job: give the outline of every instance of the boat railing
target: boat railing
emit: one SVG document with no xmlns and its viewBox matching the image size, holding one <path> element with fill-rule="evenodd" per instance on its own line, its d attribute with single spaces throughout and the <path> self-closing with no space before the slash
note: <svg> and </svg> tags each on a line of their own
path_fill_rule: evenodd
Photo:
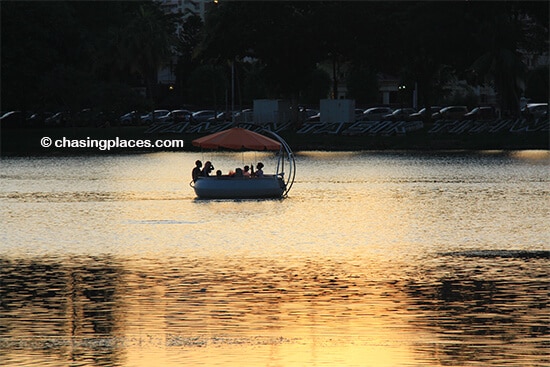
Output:
<svg viewBox="0 0 550 367">
<path fill-rule="evenodd" d="M 284 185 L 284 189 L 283 196 L 287 196 L 288 193 L 292 186 L 294 182 L 296 173 L 295 164 L 295 160 L 294 155 L 290 147 L 283 138 L 276 133 L 272 131 L 267 129 L 263 129 L 262 131 L 276 138 L 281 144 L 281 155 L 277 164 L 277 175 L 280 175 L 280 179 L 282 180 Z M 288 162 L 288 174 L 285 178 L 284 165 L 284 158 L 285 154 Z"/>
</svg>

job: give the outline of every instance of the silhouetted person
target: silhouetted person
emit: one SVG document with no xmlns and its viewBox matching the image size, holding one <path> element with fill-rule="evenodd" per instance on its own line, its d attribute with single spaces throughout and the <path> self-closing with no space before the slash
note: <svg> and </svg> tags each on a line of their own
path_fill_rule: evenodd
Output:
<svg viewBox="0 0 550 367">
<path fill-rule="evenodd" d="M 259 177 L 260 178 L 264 176 L 264 174 L 262 168 L 264 167 L 263 163 L 259 162 L 258 163 L 256 166 L 256 172 L 252 171 L 252 175 L 255 177 Z"/>
<path fill-rule="evenodd" d="M 197 178 L 202 175 L 201 169 L 202 165 L 202 162 L 199 160 L 198 159 L 195 163 L 196 166 L 193 168 L 192 172 L 192 176 L 193 182 L 196 182 Z"/>
<path fill-rule="evenodd" d="M 206 161 L 204 167 L 202 171 L 202 176 L 206 177 L 210 176 L 210 174 L 214 169 L 214 167 L 210 161 Z"/>
</svg>

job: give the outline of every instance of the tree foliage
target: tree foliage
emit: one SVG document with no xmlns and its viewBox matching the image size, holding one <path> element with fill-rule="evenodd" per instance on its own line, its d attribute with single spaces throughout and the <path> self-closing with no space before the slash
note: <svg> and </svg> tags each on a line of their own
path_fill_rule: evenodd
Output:
<svg viewBox="0 0 550 367">
<path fill-rule="evenodd" d="M 360 104 L 364 104 L 370 101 L 376 100 L 378 95 L 378 83 L 376 74 L 373 69 L 366 66 L 353 65 L 348 75 L 347 85 L 350 98 L 355 99 Z"/>
<path fill-rule="evenodd" d="M 523 92 L 539 96 L 529 84 L 536 83 L 536 78 L 528 78 L 517 49 L 538 53 L 548 52 L 548 25 L 549 3 L 540 1 L 481 2 L 470 1 L 430 2 L 424 1 L 324 2 L 288 2 L 221 1 L 209 10 L 205 20 L 192 16 L 183 21 L 176 16 L 164 15 L 156 1 L 87 1 L 53 2 L 1 2 L 2 108 L 21 109 L 50 105 L 75 109 L 89 107 L 101 90 L 120 91 L 122 100 L 136 101 L 120 89 L 146 85 L 152 102 L 161 98 L 151 93 L 155 90 L 155 74 L 159 65 L 175 52 L 178 56 L 176 89 L 181 97 L 194 98 L 197 103 L 221 103 L 229 87 L 230 63 L 235 65 L 236 90 L 243 104 L 262 97 L 312 100 L 326 91 L 326 75 L 317 71 L 321 63 L 333 65 L 333 71 L 345 64 L 352 66 L 347 83 L 352 97 L 365 99 L 364 103 L 373 102 L 373 77 L 380 72 L 398 76 L 406 85 L 418 84 L 420 104 L 428 106 L 442 96 L 442 85 L 450 78 L 466 79 L 471 83 L 490 83 L 496 88 L 503 108 L 517 112 L 518 101 Z M 218 75 L 215 89 L 197 84 L 208 75 Z M 330 77 L 333 90 L 340 81 L 333 73 Z M 180 34 L 174 34 L 179 21 L 182 28 Z M 210 91 L 194 93 L 199 87 Z"/>
<path fill-rule="evenodd" d="M 127 84 L 127 89 L 137 84 L 136 80 L 143 79 L 152 88 L 157 67 L 162 60 L 170 55 L 175 19 L 166 16 L 154 2 L 99 2 L 93 1 L 55 2 L 1 2 L 1 16 L 2 38 L 1 48 L 2 62 L 2 105 L 15 109 L 46 108 L 78 109 L 90 107 L 89 91 L 105 88 L 106 83 L 113 83 L 112 91 L 120 90 L 121 83 Z M 122 93 L 127 96 L 131 92 L 127 90 Z"/>
<path fill-rule="evenodd" d="M 223 68 L 218 66 L 210 65 L 202 65 L 195 69 L 190 75 L 189 82 L 190 87 L 193 91 L 192 97 L 192 102 L 198 105 L 204 104 L 215 107 L 224 102 L 227 89 L 227 82 Z"/>
<path fill-rule="evenodd" d="M 549 91 L 550 93 L 550 87 L 549 83 L 550 79 L 549 66 L 537 68 L 529 72 L 527 76 L 526 83 L 525 97 L 533 101 L 550 101 Z"/>
<path fill-rule="evenodd" d="M 442 87 L 451 74 L 462 79 L 474 69 L 483 81 L 492 83 L 501 97 L 501 104 L 509 109 L 518 103 L 524 74 L 516 50 L 521 47 L 543 51 L 547 47 L 548 27 L 547 20 L 548 4 L 525 2 L 419 2 L 232 2 L 222 3 L 212 11 L 207 19 L 201 50 L 201 54 L 213 60 L 239 58 L 245 56 L 253 56 L 264 65 L 269 88 L 282 97 L 307 89 L 307 77 L 319 62 L 331 61 L 335 68 L 345 62 L 352 62 L 356 76 L 361 67 L 401 76 L 404 83 L 418 85 L 421 103 L 428 106 L 435 100 L 441 100 Z M 362 89 L 356 79 L 350 79 L 351 93 L 356 95 Z M 524 21 L 529 15 L 532 21 Z M 336 81 L 336 74 L 331 77 Z"/>
</svg>

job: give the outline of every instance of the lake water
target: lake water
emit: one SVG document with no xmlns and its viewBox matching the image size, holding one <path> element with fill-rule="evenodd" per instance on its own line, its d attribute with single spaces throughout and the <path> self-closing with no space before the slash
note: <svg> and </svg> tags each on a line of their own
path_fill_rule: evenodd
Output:
<svg viewBox="0 0 550 367">
<path fill-rule="evenodd" d="M 266 163 L 266 174 L 274 167 L 269 153 L 157 153 L 108 156 L 7 158 L 1 160 L 0 208 L 2 220 L 0 236 L 0 364 L 4 366 L 522 366 L 550 366 L 548 294 L 549 274 L 550 151 L 405 153 L 401 152 L 299 152 L 296 182 L 285 200 L 197 200 L 188 184 L 195 159 L 210 160 L 224 172 L 260 160 Z"/>
</svg>

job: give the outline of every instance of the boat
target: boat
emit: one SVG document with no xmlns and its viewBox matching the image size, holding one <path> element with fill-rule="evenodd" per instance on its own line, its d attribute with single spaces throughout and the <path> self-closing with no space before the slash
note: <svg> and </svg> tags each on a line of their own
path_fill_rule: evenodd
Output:
<svg viewBox="0 0 550 367">
<path fill-rule="evenodd" d="M 192 141 L 193 145 L 201 148 L 262 151 L 276 151 L 277 162 L 275 174 L 265 174 L 261 177 L 247 177 L 239 175 L 228 175 L 201 177 L 189 183 L 194 190 L 196 195 L 199 199 L 248 199 L 283 198 L 287 196 L 294 182 L 295 176 L 295 161 L 293 153 L 287 143 L 276 133 L 262 128 L 261 133 L 272 135 L 272 138 L 251 130 L 240 127 L 235 127 L 202 137 Z"/>
<path fill-rule="evenodd" d="M 266 175 L 262 178 L 234 177 L 229 176 L 215 177 L 200 177 L 193 185 L 197 197 L 204 199 L 245 199 L 268 198 L 278 198 L 282 197 L 285 191 L 286 187 L 282 178 L 275 175 Z"/>
</svg>

